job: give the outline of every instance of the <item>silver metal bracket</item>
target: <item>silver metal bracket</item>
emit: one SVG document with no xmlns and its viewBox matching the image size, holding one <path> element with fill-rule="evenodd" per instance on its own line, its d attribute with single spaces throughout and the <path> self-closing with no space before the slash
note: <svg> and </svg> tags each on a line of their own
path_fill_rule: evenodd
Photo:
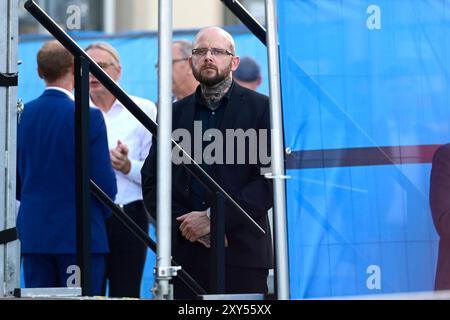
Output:
<svg viewBox="0 0 450 320">
<path fill-rule="evenodd" d="M 181 270 L 181 266 L 171 266 L 167 267 L 163 267 L 161 268 L 155 267 L 154 269 L 154 273 L 158 279 L 159 278 L 173 277 L 177 276 L 178 269 L 179 270 Z"/>
<path fill-rule="evenodd" d="M 283 179 L 288 180 L 286 179 L 291 179 L 291 176 L 287 175 L 273 175 L 273 174 L 269 172 L 270 173 L 265 173 L 264 175 L 266 179 Z"/>
<path fill-rule="evenodd" d="M 23 99 L 19 99 L 17 102 L 17 111 L 18 123 L 20 123 L 21 116 L 24 110 L 24 104 L 22 100 Z"/>
</svg>

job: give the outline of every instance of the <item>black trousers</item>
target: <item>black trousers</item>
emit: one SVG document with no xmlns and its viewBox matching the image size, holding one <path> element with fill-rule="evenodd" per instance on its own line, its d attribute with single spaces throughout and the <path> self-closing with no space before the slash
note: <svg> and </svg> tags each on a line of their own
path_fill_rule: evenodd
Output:
<svg viewBox="0 0 450 320">
<path fill-rule="evenodd" d="M 114 216 L 109 219 L 108 228 L 108 234 L 110 249 L 107 261 L 107 277 L 109 281 L 109 297 L 134 297 L 139 298 L 141 283 L 147 252 L 147 246 L 142 242 L 117 219 Z M 137 225 L 146 232 L 148 233 L 149 223 L 142 201 L 136 201 L 124 206 L 124 210 Z"/>
<path fill-rule="evenodd" d="M 268 289 L 267 283 L 268 275 L 268 269 L 264 268 L 251 268 L 225 265 L 225 294 L 252 293 L 259 293 L 268 294 Z M 175 255 L 175 259 L 194 279 L 201 286 L 209 293 L 211 293 L 210 287 L 209 270 L 209 249 L 205 249 L 203 245 L 195 243 L 190 246 L 190 250 L 185 250 L 181 249 L 183 252 L 178 251 Z M 195 299 L 196 295 L 181 281 L 175 276 L 172 282 L 174 285 L 174 299 Z"/>
</svg>

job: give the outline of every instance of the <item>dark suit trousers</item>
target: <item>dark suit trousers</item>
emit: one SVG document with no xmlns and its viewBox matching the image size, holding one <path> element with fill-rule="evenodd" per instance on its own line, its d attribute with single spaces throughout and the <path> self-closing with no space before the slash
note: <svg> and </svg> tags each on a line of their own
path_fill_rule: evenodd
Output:
<svg viewBox="0 0 450 320">
<path fill-rule="evenodd" d="M 251 268 L 225 265 L 225 293 L 229 294 L 248 293 L 262 293 L 266 294 L 268 291 L 267 281 L 268 275 L 268 269 L 262 268 Z M 211 293 L 210 287 L 209 270 L 209 258 L 210 250 L 197 243 L 192 244 L 187 244 L 191 248 L 188 250 L 181 249 L 183 246 L 176 251 L 180 254 L 175 254 L 175 259 L 194 279 L 201 286 L 209 293 Z M 174 288 L 174 299 L 195 299 L 196 297 L 176 276 L 173 280 Z M 183 250 L 180 253 L 179 249 Z M 190 254 L 183 254 L 188 252 Z"/>
<path fill-rule="evenodd" d="M 142 242 L 117 219 L 113 215 L 108 222 L 108 235 L 110 248 L 110 252 L 107 263 L 107 276 L 109 280 L 109 297 L 140 297 L 140 291 L 141 283 L 147 252 L 147 246 Z M 124 206 L 124 210 L 137 225 L 143 230 L 148 233 L 149 225 L 148 219 L 141 200 Z"/>
<path fill-rule="evenodd" d="M 70 284 L 67 283 L 69 277 L 74 276 L 74 270 L 68 267 L 77 266 L 77 258 L 76 254 L 22 254 L 25 285 L 26 288 L 66 287 Z M 91 269 L 92 281 L 91 283 L 92 295 L 102 295 L 102 289 L 104 281 L 106 254 L 91 254 Z M 69 283 L 72 285 L 77 285 L 73 283 Z"/>
</svg>

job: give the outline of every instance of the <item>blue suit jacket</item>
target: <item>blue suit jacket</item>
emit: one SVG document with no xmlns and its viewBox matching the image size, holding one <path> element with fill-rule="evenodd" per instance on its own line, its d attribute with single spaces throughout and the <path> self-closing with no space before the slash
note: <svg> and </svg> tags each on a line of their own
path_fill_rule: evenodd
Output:
<svg viewBox="0 0 450 320">
<path fill-rule="evenodd" d="M 71 254 L 76 252 L 75 162 L 74 107 L 74 101 L 61 91 L 48 89 L 39 98 L 26 104 L 18 126 L 17 147 L 17 199 L 21 201 L 17 222 L 17 227 L 22 253 L 46 253 Z M 106 128 L 102 114 L 99 110 L 90 108 L 90 178 L 113 199 L 117 191 L 115 175 L 112 168 L 108 148 Z M 111 213 L 91 195 L 92 252 L 99 253 L 108 252 L 108 247 L 105 220 Z"/>
</svg>

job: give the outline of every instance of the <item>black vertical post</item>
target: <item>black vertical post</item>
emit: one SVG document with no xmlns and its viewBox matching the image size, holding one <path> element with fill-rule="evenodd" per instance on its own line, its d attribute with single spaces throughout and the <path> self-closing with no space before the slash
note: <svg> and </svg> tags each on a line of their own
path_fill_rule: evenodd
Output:
<svg viewBox="0 0 450 320">
<path fill-rule="evenodd" d="M 216 192 L 215 202 L 211 209 L 211 227 L 210 231 L 211 241 L 211 255 L 210 284 L 213 294 L 221 294 L 225 293 L 225 202 L 225 198 L 220 192 Z"/>
<path fill-rule="evenodd" d="M 88 296 L 92 295 L 91 284 L 91 226 L 90 216 L 89 155 L 90 136 L 89 123 L 89 64 L 88 60 L 81 56 L 75 56 L 75 157 L 76 189 L 76 198 L 77 262 L 81 272 L 81 280 L 82 296 Z"/>
</svg>

